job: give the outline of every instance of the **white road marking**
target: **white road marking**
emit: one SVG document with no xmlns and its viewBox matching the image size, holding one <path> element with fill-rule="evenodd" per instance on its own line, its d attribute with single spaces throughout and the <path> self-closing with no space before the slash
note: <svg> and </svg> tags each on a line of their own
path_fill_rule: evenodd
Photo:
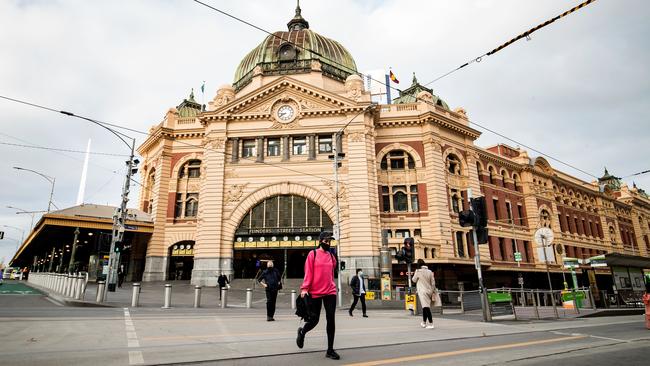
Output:
<svg viewBox="0 0 650 366">
<path fill-rule="evenodd" d="M 127 340 L 127 344 L 128 348 L 139 348 L 140 346 L 132 319 L 131 320 L 130 313 L 128 308 L 124 308 L 124 317 L 126 333 Z M 132 365 L 143 364 L 144 362 L 143 355 L 141 351 L 129 351 L 129 364 Z"/>
</svg>

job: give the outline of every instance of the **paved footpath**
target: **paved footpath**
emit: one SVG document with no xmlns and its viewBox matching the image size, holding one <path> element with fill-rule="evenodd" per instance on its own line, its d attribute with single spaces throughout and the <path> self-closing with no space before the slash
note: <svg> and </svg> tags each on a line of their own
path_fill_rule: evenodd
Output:
<svg viewBox="0 0 650 366">
<path fill-rule="evenodd" d="M 526 355 L 542 354 L 549 355 L 581 349 L 602 347 L 622 344 L 647 347 L 650 333 L 643 328 L 643 315 L 550 321 L 484 323 L 470 318 L 436 318 L 434 330 L 419 328 L 419 319 L 398 310 L 369 311 L 369 318 L 349 317 L 345 311 L 337 310 L 337 328 L 335 346 L 343 358 L 338 363 L 324 358 L 326 339 L 324 322 L 307 335 L 304 349 L 300 350 L 295 346 L 295 335 L 299 322 L 288 307 L 279 309 L 274 322 L 265 322 L 265 311 L 260 307 L 254 309 L 236 308 L 221 309 L 216 307 L 196 309 L 181 307 L 163 310 L 159 307 L 127 308 L 60 307 L 44 295 L 0 295 L 0 327 L 3 331 L 3 340 L 0 344 L 0 358 L 7 364 L 34 365 L 90 365 L 185 364 L 189 363 L 210 364 L 217 362 L 228 364 L 310 365 L 376 362 L 371 364 L 427 364 L 455 361 L 464 364 L 488 364 L 508 355 L 514 360 Z M 503 355 L 486 357 L 491 350 Z"/>
</svg>

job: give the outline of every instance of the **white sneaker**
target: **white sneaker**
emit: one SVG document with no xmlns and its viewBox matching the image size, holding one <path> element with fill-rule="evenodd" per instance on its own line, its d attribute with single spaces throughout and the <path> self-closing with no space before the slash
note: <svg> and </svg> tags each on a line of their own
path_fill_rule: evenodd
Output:
<svg viewBox="0 0 650 366">
<path fill-rule="evenodd" d="M 425 322 L 421 322 L 420 324 L 422 328 L 425 328 L 427 326 Z"/>
<path fill-rule="evenodd" d="M 425 327 L 427 328 L 425 329 L 434 329 L 434 327 L 433 323 L 431 323 Z"/>
</svg>

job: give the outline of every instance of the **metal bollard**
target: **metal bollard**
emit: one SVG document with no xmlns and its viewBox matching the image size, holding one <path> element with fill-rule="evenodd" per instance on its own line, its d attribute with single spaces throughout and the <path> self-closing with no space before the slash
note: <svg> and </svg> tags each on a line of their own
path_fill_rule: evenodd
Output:
<svg viewBox="0 0 650 366">
<path fill-rule="evenodd" d="M 296 290 L 291 290 L 291 309 L 294 310 L 295 310 L 296 306 L 296 299 L 297 293 L 296 295 Z"/>
<path fill-rule="evenodd" d="M 61 293 L 62 284 L 63 280 L 63 276 L 60 274 L 56 274 L 56 283 L 55 292 L 60 293 Z"/>
<path fill-rule="evenodd" d="M 85 294 L 87 286 L 88 277 L 88 273 L 86 273 L 85 276 L 82 276 L 82 300 L 85 296 Z"/>
<path fill-rule="evenodd" d="M 227 288 L 222 288 L 221 291 L 221 308 L 226 308 L 227 306 L 227 297 L 228 293 L 227 292 Z"/>
<path fill-rule="evenodd" d="M 172 308 L 171 307 L 171 297 L 172 285 L 170 284 L 165 284 L 164 297 L 164 306 L 161 308 L 166 309 Z"/>
<path fill-rule="evenodd" d="M 71 288 L 72 286 L 71 293 L 71 297 L 76 299 L 78 290 L 77 281 L 78 283 L 78 275 L 72 275 L 71 278 Z"/>
<path fill-rule="evenodd" d="M 252 307 L 252 290 L 251 288 L 247 288 L 246 291 L 246 308 L 249 309 Z"/>
<path fill-rule="evenodd" d="M 97 284 L 97 289 L 96 302 L 98 303 L 102 303 L 104 300 L 104 293 L 105 281 L 98 281 Z"/>
<path fill-rule="evenodd" d="M 139 300 L 140 290 L 141 284 L 139 283 L 133 283 L 131 307 L 138 307 L 139 305 Z"/>
<path fill-rule="evenodd" d="M 193 306 L 194 308 L 198 308 L 200 307 L 201 297 L 201 286 L 197 285 L 195 285 L 194 292 L 194 302 Z"/>
<path fill-rule="evenodd" d="M 73 288 L 74 288 L 73 284 L 75 277 L 74 279 L 74 275 L 70 274 L 67 275 L 68 282 L 66 290 L 66 296 L 69 297 L 73 297 Z"/>
<path fill-rule="evenodd" d="M 78 275 L 77 278 L 77 284 L 76 282 L 77 288 L 76 286 L 77 289 L 75 297 L 76 300 L 82 300 L 83 288 L 83 277 L 82 275 Z"/>
</svg>

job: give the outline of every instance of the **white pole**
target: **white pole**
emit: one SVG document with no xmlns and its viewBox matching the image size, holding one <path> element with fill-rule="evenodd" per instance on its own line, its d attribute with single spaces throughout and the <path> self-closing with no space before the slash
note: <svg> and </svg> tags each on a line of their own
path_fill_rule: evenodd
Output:
<svg viewBox="0 0 650 366">
<path fill-rule="evenodd" d="M 87 172 L 89 159 L 89 155 L 91 143 L 91 139 L 89 138 L 88 142 L 81 175 L 79 188 L 77 198 L 76 205 L 80 205 L 83 204 L 86 183 L 87 177 Z"/>
<path fill-rule="evenodd" d="M 340 265 L 341 265 L 342 252 L 341 251 L 341 235 L 342 231 L 340 225 L 340 217 L 339 194 L 338 167 L 338 154 L 339 152 L 337 148 L 338 144 L 338 140 L 340 139 L 340 134 L 336 132 L 333 146 L 334 158 L 334 169 L 335 191 L 335 200 L 336 208 L 335 206 L 336 218 L 336 226 L 338 231 L 337 244 L 337 248 L 338 258 L 337 262 L 338 268 L 338 285 L 337 283 L 338 291 L 338 306 L 342 308 L 342 295 L 341 278 L 342 274 Z"/>
</svg>

